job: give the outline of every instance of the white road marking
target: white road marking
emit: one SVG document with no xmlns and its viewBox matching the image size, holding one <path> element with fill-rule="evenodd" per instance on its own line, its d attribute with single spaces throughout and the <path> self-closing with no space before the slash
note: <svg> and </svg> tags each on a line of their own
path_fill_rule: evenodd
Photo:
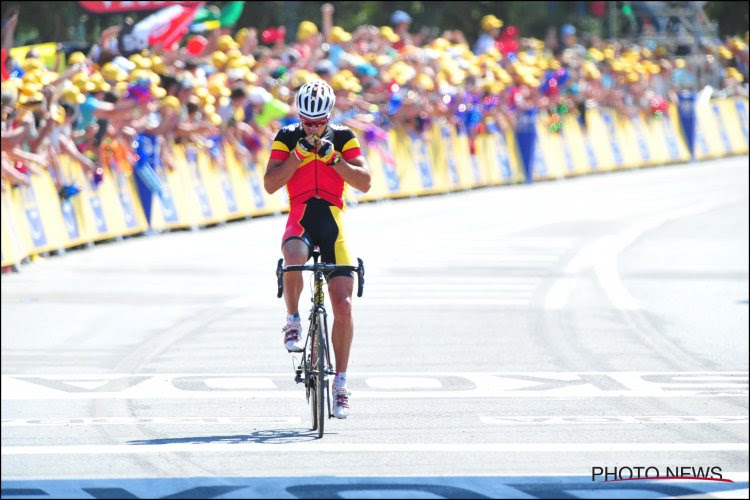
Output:
<svg viewBox="0 0 750 500">
<path fill-rule="evenodd" d="M 215 389 L 276 389 L 277 387 L 275 383 L 270 379 L 264 378 L 252 378 L 246 377 L 242 378 L 232 377 L 226 377 L 224 378 L 214 378 L 206 379 L 205 383 L 209 387 Z"/>
<path fill-rule="evenodd" d="M 442 386 L 441 382 L 437 379 L 433 378 L 423 378 L 413 377 L 409 378 L 383 377 L 375 377 L 365 379 L 365 383 L 372 388 L 385 389 L 416 389 L 441 388 Z"/>
<path fill-rule="evenodd" d="M 361 307 L 378 306 L 404 305 L 447 306 L 465 305 L 478 306 L 528 306 L 529 300 L 490 298 L 483 298 L 464 298 L 460 297 L 454 298 L 433 297 L 425 298 L 412 298 L 404 297 L 382 298 L 375 297 L 367 300 L 366 304 L 363 303 Z"/>
<path fill-rule="evenodd" d="M 465 299 L 470 298 L 531 297 L 534 291 L 527 288 L 520 289 L 516 288 L 508 290 L 477 287 L 425 288 L 409 288 L 407 285 L 403 287 L 373 287 L 368 293 L 367 298 L 375 297 L 386 294 L 390 297 L 402 297 L 407 298 L 412 296 L 423 297 L 434 297 L 439 299 L 448 298 Z"/>
<path fill-rule="evenodd" d="M 25 427 L 48 426 L 113 425 L 154 425 L 158 424 L 177 425 L 197 424 L 204 425 L 272 424 L 277 425 L 299 425 L 302 421 L 302 417 L 273 417 L 247 416 L 229 417 L 224 416 L 220 417 L 97 417 L 63 418 L 17 419 L 2 419 L 2 427 Z"/>
<path fill-rule="evenodd" d="M 713 443 L 627 443 L 621 442 L 601 443 L 445 443 L 328 443 L 318 440 L 305 442 L 265 443 L 250 442 L 228 443 L 209 442 L 191 443 L 137 444 L 37 446 L 2 446 L 0 450 L 3 456 L 20 455 L 84 455 L 168 453 L 184 452 L 189 453 L 205 452 L 218 453 L 224 452 L 235 453 L 274 453 L 307 452 L 351 453 L 372 452 L 398 453 L 403 452 L 500 453 L 516 452 L 523 453 L 605 453 L 610 454 L 616 452 L 707 452 L 711 451 L 730 452 L 748 452 L 748 443 L 731 442 Z"/>
<path fill-rule="evenodd" d="M 397 282 L 388 281 L 369 284 L 368 292 L 372 292 L 380 289 L 397 290 L 407 292 L 410 290 L 418 290 L 418 293 L 424 293 L 424 289 L 433 292 L 437 292 L 454 293 L 458 291 L 463 292 L 467 291 L 526 290 L 534 289 L 539 283 L 510 283 L 494 282 L 474 283 L 470 282 L 464 283 L 459 282 L 442 284 L 438 283 L 410 283 L 409 281 Z"/>
<path fill-rule="evenodd" d="M 731 416 L 721 416 L 701 415 L 697 416 L 679 415 L 620 416 L 595 415 L 591 416 L 580 415 L 562 416 L 494 416 L 484 415 L 479 417 L 482 423 L 490 425 L 532 425 L 536 426 L 547 425 L 573 425 L 580 424 L 584 425 L 615 424 L 687 424 L 695 423 L 704 424 L 738 424 L 747 425 L 749 420 L 747 415 Z"/>
<path fill-rule="evenodd" d="M 594 270 L 601 286 L 614 307 L 621 310 L 636 310 L 641 308 L 623 284 L 618 271 L 617 259 L 619 254 L 646 232 L 675 219 L 706 212 L 716 207 L 716 204 L 705 203 L 657 215 L 640 221 L 615 234 L 604 236 L 583 247 L 568 264 L 564 272 L 566 276 L 555 281 L 548 292 L 545 301 L 545 309 L 552 310 L 566 309 L 569 298 L 578 279 L 576 275 L 590 268 Z"/>
<path fill-rule="evenodd" d="M 461 305 L 478 306 L 507 306 L 512 307 L 519 306 L 528 306 L 530 298 L 522 299 L 517 295 L 527 296 L 529 294 L 513 294 L 512 298 L 488 297 L 486 293 L 472 297 L 457 297 L 450 293 L 445 296 L 428 297 L 420 296 L 403 297 L 398 294 L 394 293 L 387 297 L 381 295 L 372 297 L 365 291 L 366 297 L 360 298 L 353 298 L 358 307 L 374 307 L 399 305 L 412 306 L 457 306 Z M 246 309 L 252 307 L 275 305 L 283 306 L 283 302 L 274 302 L 259 300 L 248 297 L 238 297 L 225 302 L 221 305 L 228 308 Z"/>
<path fill-rule="evenodd" d="M 497 283 L 520 284 L 536 285 L 541 278 L 522 276 L 467 275 L 459 274 L 448 274 L 436 276 L 432 275 L 422 276 L 416 276 L 405 273 L 391 274 L 380 274 L 374 273 L 366 283 L 407 283 L 405 284 L 418 283 L 427 286 L 451 286 L 458 283 L 479 285 Z"/>
<path fill-rule="evenodd" d="M 355 387 L 352 391 L 356 398 L 368 399 L 429 398 L 519 398 L 600 397 L 739 397 L 748 398 L 748 372 L 519 372 L 513 373 L 491 372 L 465 372 L 421 373 L 360 373 L 351 379 L 355 382 L 361 379 L 375 378 L 381 387 L 373 389 Z M 283 399 L 303 398 L 304 392 L 300 386 L 292 385 L 292 371 L 272 374 L 111 374 L 1 375 L 2 400 L 109 399 L 193 399 L 238 398 Z M 405 380 L 433 378 L 434 382 L 418 382 L 422 384 L 431 384 L 432 390 L 407 389 L 385 390 L 383 384 L 404 385 Z M 269 383 L 274 378 L 289 381 L 290 389 L 273 389 Z M 85 390 L 78 385 L 85 380 L 96 381 L 97 389 Z M 447 377 L 458 378 L 464 388 L 456 389 L 457 380 L 447 381 Z M 440 383 L 444 389 L 433 390 Z"/>
</svg>

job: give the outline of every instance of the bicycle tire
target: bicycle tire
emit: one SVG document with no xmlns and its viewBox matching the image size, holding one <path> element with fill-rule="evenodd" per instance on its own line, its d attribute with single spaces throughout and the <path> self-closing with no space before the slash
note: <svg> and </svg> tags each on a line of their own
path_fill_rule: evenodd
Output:
<svg viewBox="0 0 750 500">
<path fill-rule="evenodd" d="M 326 369 L 325 361 L 326 357 L 325 346 L 325 334 L 322 330 L 324 323 L 321 315 L 318 315 L 317 326 L 315 333 L 314 342 L 316 347 L 315 362 L 315 376 L 316 380 L 315 387 L 315 393 L 317 417 L 318 437 L 323 438 L 324 429 L 326 402 L 326 392 L 325 383 L 327 380 L 325 371 Z"/>
<path fill-rule="evenodd" d="M 315 324 L 311 324 L 312 334 L 310 340 L 310 354 L 307 359 L 306 376 L 308 379 L 308 393 L 310 397 L 308 399 L 310 405 L 312 426 L 310 429 L 314 431 L 318 429 L 317 390 L 316 391 L 317 382 L 315 374 L 314 376 L 316 363 L 316 345 L 315 341 L 317 328 Z M 314 316 L 312 322 L 316 321 Z"/>
<path fill-rule="evenodd" d="M 316 431 L 318 428 L 318 424 L 317 413 L 318 415 L 317 406 L 317 394 L 315 378 L 313 377 L 310 382 L 311 388 L 310 387 L 311 393 L 310 402 L 312 425 L 311 430 Z"/>
</svg>

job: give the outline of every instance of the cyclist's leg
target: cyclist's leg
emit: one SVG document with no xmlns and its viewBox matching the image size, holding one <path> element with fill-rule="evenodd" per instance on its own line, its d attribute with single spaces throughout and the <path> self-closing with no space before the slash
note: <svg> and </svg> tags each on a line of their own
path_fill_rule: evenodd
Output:
<svg viewBox="0 0 750 500">
<path fill-rule="evenodd" d="M 291 208 L 282 242 L 282 251 L 285 266 L 292 265 L 304 265 L 311 255 L 312 245 L 307 232 L 302 223 L 306 210 L 306 205 L 299 205 Z M 303 287 L 302 272 L 286 272 L 284 276 L 284 298 L 288 314 L 299 314 L 299 300 Z"/>
<path fill-rule="evenodd" d="M 331 340 L 335 357 L 335 368 L 337 372 L 346 372 L 353 338 L 353 326 L 352 301 L 354 278 L 347 276 L 337 276 L 330 278 L 328 284 L 328 289 L 333 311 L 334 320 L 331 335 Z"/>
<path fill-rule="evenodd" d="M 301 272 L 286 272 L 283 277 L 284 281 L 284 298 L 288 314 L 299 314 L 299 301 L 301 293 L 303 289 L 303 280 Z M 309 250 L 309 246 L 303 239 L 297 238 L 291 238 L 286 240 L 282 247 L 282 252 L 285 265 L 303 265 L 308 260 Z"/>
<path fill-rule="evenodd" d="M 352 296 L 354 279 L 352 272 L 336 271 L 328 279 L 328 288 L 332 306 L 334 319 L 331 334 L 337 372 L 346 372 L 353 336 Z M 324 261 L 341 265 L 353 265 L 353 260 L 350 256 L 345 236 L 341 210 L 335 206 L 328 206 L 330 217 L 327 218 L 325 237 L 321 245 L 321 254 Z"/>
</svg>

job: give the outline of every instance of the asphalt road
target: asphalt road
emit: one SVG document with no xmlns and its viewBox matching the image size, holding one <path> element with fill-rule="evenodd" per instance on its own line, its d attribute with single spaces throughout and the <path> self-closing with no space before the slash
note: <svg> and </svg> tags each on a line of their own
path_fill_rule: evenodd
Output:
<svg viewBox="0 0 750 500">
<path fill-rule="evenodd" d="M 203 230 L 129 239 L 38 261 L 2 278 L 2 498 L 270 497 L 416 498 L 688 496 L 697 494 L 740 497 L 748 495 L 748 156 L 706 162 L 351 206 L 345 217 L 350 248 L 366 262 L 365 296 L 355 300 L 355 337 L 349 369 L 352 411 L 348 420 L 328 420 L 323 440 L 311 431 L 303 387 L 293 382 L 293 357 L 282 348 L 283 302 L 275 297 L 275 267 L 286 216 L 265 217 Z M 625 479 L 640 466 L 647 476 L 703 476 L 703 480 L 676 479 L 604 482 L 596 466 Z M 309 309 L 309 291 L 304 292 L 300 310 Z"/>
</svg>

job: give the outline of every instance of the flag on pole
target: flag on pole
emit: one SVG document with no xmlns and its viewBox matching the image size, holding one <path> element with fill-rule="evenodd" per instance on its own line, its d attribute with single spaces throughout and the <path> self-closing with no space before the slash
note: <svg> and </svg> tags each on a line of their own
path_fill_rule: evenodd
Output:
<svg viewBox="0 0 750 500">
<path fill-rule="evenodd" d="M 122 34 L 121 43 L 125 53 L 133 53 L 158 44 L 168 50 L 173 44 L 181 39 L 187 32 L 189 26 L 202 3 L 187 6 L 179 5 L 173 5 L 160 10 L 135 24 L 130 32 Z"/>
</svg>

